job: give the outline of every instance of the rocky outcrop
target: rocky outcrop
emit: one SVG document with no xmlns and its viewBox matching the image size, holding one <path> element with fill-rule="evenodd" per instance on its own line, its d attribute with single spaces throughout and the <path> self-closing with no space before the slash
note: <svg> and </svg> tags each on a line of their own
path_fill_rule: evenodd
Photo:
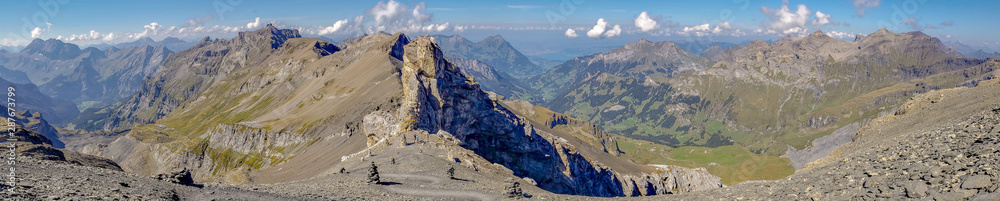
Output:
<svg viewBox="0 0 1000 201">
<path fill-rule="evenodd" d="M 52 141 L 41 133 L 35 132 L 24 127 L 17 123 L 13 136 L 6 138 L 11 140 L 6 141 L 4 147 L 14 149 L 15 153 L 10 153 L 12 158 L 10 160 L 15 161 L 19 160 L 15 155 L 29 157 L 44 160 L 56 161 L 85 166 L 103 168 L 119 171 L 123 170 L 113 161 L 105 158 L 79 153 L 75 151 L 57 148 L 52 146 Z"/>
<path fill-rule="evenodd" d="M 463 147 L 473 151 L 491 162 L 503 165 L 511 170 L 516 176 L 531 178 L 542 188 L 557 193 L 596 196 L 615 196 L 636 195 L 622 182 L 632 179 L 623 179 L 610 168 L 594 163 L 576 151 L 575 147 L 559 137 L 538 132 L 524 119 L 519 117 L 496 102 L 490 99 L 488 94 L 482 91 L 477 84 L 462 74 L 460 70 L 444 59 L 443 55 L 431 37 L 420 37 L 406 46 L 401 74 L 404 89 L 400 112 L 402 123 L 399 128 L 400 132 L 422 130 L 431 133 L 447 133 L 455 137 Z M 673 189 L 666 190 L 661 188 L 669 186 L 659 178 L 651 188 L 653 192 L 680 192 Z M 701 189 L 702 185 L 696 185 L 689 189 Z"/>
<path fill-rule="evenodd" d="M 230 149 L 242 154 L 260 153 L 266 156 L 286 157 L 283 153 L 276 151 L 277 149 L 290 148 L 302 143 L 306 142 L 306 139 L 299 134 L 282 132 L 271 132 L 264 128 L 258 128 L 241 124 L 232 125 L 228 124 L 221 124 L 212 129 L 208 134 L 208 147 L 214 149 Z"/>
<path fill-rule="evenodd" d="M 626 196 L 646 196 L 675 194 L 683 194 L 723 187 L 720 178 L 710 174 L 703 168 L 698 168 L 692 169 L 673 166 L 658 166 L 658 172 L 646 173 L 637 176 L 629 175 L 620 176 L 622 182 L 626 191 Z"/>
<path fill-rule="evenodd" d="M 791 160 L 790 165 L 797 170 L 801 169 L 807 164 L 813 161 L 815 161 L 826 156 L 843 145 L 850 143 L 852 138 L 856 136 L 857 132 L 860 127 L 860 123 L 851 123 L 836 130 L 829 135 L 818 138 L 812 141 L 811 146 L 800 150 L 790 146 L 784 155 L 781 156 Z"/>
</svg>

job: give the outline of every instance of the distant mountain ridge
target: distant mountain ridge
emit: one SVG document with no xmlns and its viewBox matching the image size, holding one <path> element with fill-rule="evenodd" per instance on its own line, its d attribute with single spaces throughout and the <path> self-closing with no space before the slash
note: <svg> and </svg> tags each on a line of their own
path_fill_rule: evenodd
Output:
<svg viewBox="0 0 1000 201">
<path fill-rule="evenodd" d="M 432 37 L 437 39 L 438 43 L 443 51 L 470 59 L 478 60 L 491 66 L 502 72 L 506 73 L 518 78 L 526 77 L 544 72 L 543 68 L 534 63 L 526 56 L 512 46 L 501 35 L 496 35 L 485 38 L 479 42 L 474 43 L 463 37 L 458 35 L 447 36 L 437 35 Z"/>
<path fill-rule="evenodd" d="M 148 75 L 155 71 L 159 65 L 172 51 L 163 46 L 138 46 L 121 49 L 113 47 L 103 51 L 93 47 L 81 49 L 77 45 L 54 39 L 44 40 L 36 39 L 23 50 L 16 54 L 0 54 L 4 62 L 0 65 L 10 70 L 24 73 L 3 74 L 3 77 L 21 81 L 20 74 L 24 74 L 33 84 L 39 85 L 40 90 L 55 99 L 74 101 L 82 110 L 93 106 L 104 106 L 115 102 L 136 92 L 138 84 Z"/>
<path fill-rule="evenodd" d="M 129 47 L 144 46 L 150 46 L 155 47 L 160 46 L 164 46 L 168 49 L 176 51 L 187 49 L 197 44 L 197 42 L 187 42 L 175 37 L 167 37 L 159 41 L 155 41 L 149 37 L 143 37 L 135 41 L 116 44 L 113 46 L 120 49 L 124 49 Z"/>
<path fill-rule="evenodd" d="M 919 32 L 895 33 L 882 29 L 866 36 L 860 36 L 853 42 L 837 40 L 819 31 L 800 37 L 788 37 L 770 44 L 758 40 L 724 49 L 714 48 L 707 59 L 663 42 L 654 43 L 644 40 L 630 43 L 619 49 L 570 60 L 541 75 L 531 78 L 531 88 L 542 91 L 544 106 L 559 112 L 593 122 L 606 130 L 641 139 L 676 146 L 722 146 L 733 144 L 744 146 L 756 153 L 779 155 L 785 152 L 788 144 L 800 149 L 809 145 L 812 139 L 850 123 L 872 118 L 874 108 L 897 103 L 909 95 L 936 88 L 957 86 L 979 77 L 990 69 L 960 72 L 964 69 L 990 68 L 980 60 L 963 58 L 953 49 L 943 45 L 938 39 Z M 886 88 L 911 80 L 923 80 L 924 84 Z M 968 76 L 954 77 L 955 73 L 964 73 Z M 854 98 L 865 99 L 848 101 Z"/>
</svg>

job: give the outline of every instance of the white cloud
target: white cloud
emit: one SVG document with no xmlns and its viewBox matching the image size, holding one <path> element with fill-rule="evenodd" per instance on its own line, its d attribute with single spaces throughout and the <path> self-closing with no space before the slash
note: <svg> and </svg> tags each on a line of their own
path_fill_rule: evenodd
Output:
<svg viewBox="0 0 1000 201">
<path fill-rule="evenodd" d="M 17 40 L 11 39 L 5 37 L 1 40 L 0 41 L 0 46 L 19 46 L 20 44 L 21 43 Z"/>
<path fill-rule="evenodd" d="M 209 27 L 198 25 L 197 20 L 188 19 L 182 27 L 173 26 L 167 27 L 156 22 L 152 22 L 142 26 L 143 32 L 137 32 L 102 33 L 95 30 L 90 30 L 89 32 L 80 34 L 72 34 L 67 36 L 61 35 L 55 38 L 68 42 L 84 45 L 90 44 L 105 43 L 113 44 L 133 41 L 145 37 L 157 38 L 166 37 L 202 37 L 216 34 L 233 33 L 241 31 L 248 31 L 250 26 L 227 26 L 215 25 Z M 253 22 L 249 23 L 248 25 L 256 23 L 260 25 L 259 18 L 255 18 Z M 202 22 L 207 21 L 202 18 Z"/>
<path fill-rule="evenodd" d="M 594 27 L 587 32 L 587 37 L 598 39 L 608 37 L 612 37 L 620 35 L 621 31 L 620 25 L 615 25 L 611 30 L 607 30 L 608 24 L 603 18 L 599 18 Z"/>
<path fill-rule="evenodd" d="M 570 38 L 574 38 L 578 37 L 578 35 L 575 30 L 571 29 L 567 29 L 565 33 L 563 34 L 566 36 Z"/>
<path fill-rule="evenodd" d="M 860 17 L 864 17 L 866 13 L 866 9 L 879 7 L 881 0 L 854 0 L 853 4 L 856 10 L 856 14 Z"/>
<path fill-rule="evenodd" d="M 614 37 L 620 35 L 622 30 L 620 26 L 621 25 L 616 25 L 612 28 L 614 29 L 609 30 L 604 33 L 604 37 L 611 38 L 609 37 Z"/>
<path fill-rule="evenodd" d="M 426 3 L 420 2 L 411 10 L 407 5 L 392 0 L 385 2 L 378 2 L 375 6 L 368 10 L 366 14 L 374 19 L 373 24 L 367 28 L 369 32 L 376 32 L 380 31 L 393 32 L 438 32 L 446 30 L 449 23 L 437 24 L 431 23 L 433 15 L 425 12 L 427 8 Z"/>
<path fill-rule="evenodd" d="M 325 35 L 329 34 L 334 33 L 341 30 L 348 22 L 348 19 L 344 18 L 346 19 L 336 21 L 332 26 L 323 27 L 315 34 L 320 35 Z"/>
<path fill-rule="evenodd" d="M 255 29 L 261 26 L 261 22 L 259 17 L 257 17 L 254 22 L 247 23 L 246 28 L 249 29 Z"/>
<path fill-rule="evenodd" d="M 595 25 L 592 29 L 587 32 L 587 36 L 593 38 L 600 38 L 600 36 L 604 33 L 606 29 L 607 23 L 603 18 L 599 18 Z"/>
<path fill-rule="evenodd" d="M 658 28 L 658 25 L 656 20 L 650 17 L 646 11 L 642 11 L 639 16 L 634 19 L 634 25 L 641 31 L 646 32 L 654 30 Z"/>
<path fill-rule="evenodd" d="M 823 13 L 819 11 L 816 11 L 815 18 L 812 22 L 813 25 L 818 27 L 821 26 L 828 24 L 833 24 L 835 25 L 840 24 L 835 21 L 831 20 L 831 15 L 829 14 Z"/>
<path fill-rule="evenodd" d="M 443 24 L 432 24 L 426 25 L 423 29 L 423 31 L 428 32 L 439 32 L 443 31 L 447 29 L 449 25 L 449 23 L 445 23 Z"/>
<path fill-rule="evenodd" d="M 792 12 L 788 5 L 786 0 L 781 7 L 777 10 L 761 6 L 761 12 L 769 18 L 771 22 L 765 22 L 764 24 L 766 29 L 771 31 L 780 32 L 784 34 L 800 33 L 804 33 L 807 31 L 806 24 L 809 20 L 811 12 L 804 4 L 799 4 L 796 11 Z"/>
<path fill-rule="evenodd" d="M 836 31 L 831 31 L 826 34 L 834 38 L 852 38 L 856 36 L 856 34 L 852 33 L 848 33 Z"/>
<path fill-rule="evenodd" d="M 719 35 L 742 36 L 747 34 L 741 30 L 733 28 L 729 21 L 722 21 L 717 24 L 713 26 L 709 23 L 692 26 L 683 27 L 680 31 L 676 32 L 681 35 L 688 36 L 692 35 L 699 36 L 705 36 L 711 34 Z"/>
<path fill-rule="evenodd" d="M 707 24 L 703 24 L 689 27 L 685 27 L 683 28 L 683 32 L 689 32 L 704 31 L 708 31 L 710 28 L 710 24 L 706 23 Z"/>
<path fill-rule="evenodd" d="M 463 31 L 467 28 L 465 26 L 457 25 L 453 27 L 453 31 L 458 32 L 465 32 Z"/>
<path fill-rule="evenodd" d="M 30 33 L 32 38 L 38 38 L 40 37 L 42 33 L 42 29 L 39 27 L 35 27 Z"/>
</svg>

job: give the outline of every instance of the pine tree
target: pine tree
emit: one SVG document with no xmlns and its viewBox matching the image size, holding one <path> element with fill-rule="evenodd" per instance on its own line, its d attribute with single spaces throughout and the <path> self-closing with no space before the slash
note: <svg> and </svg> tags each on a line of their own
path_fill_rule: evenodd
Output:
<svg viewBox="0 0 1000 201">
<path fill-rule="evenodd" d="M 377 168 L 378 168 L 375 164 L 373 160 L 371 163 L 370 169 L 369 167 L 368 182 L 370 184 L 379 184 L 380 182 L 380 177 Z"/>
</svg>

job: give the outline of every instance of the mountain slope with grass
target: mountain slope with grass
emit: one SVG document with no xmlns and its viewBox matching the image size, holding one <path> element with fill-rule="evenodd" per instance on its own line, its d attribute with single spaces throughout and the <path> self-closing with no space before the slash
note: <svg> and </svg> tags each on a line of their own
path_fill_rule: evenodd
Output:
<svg viewBox="0 0 1000 201">
<path fill-rule="evenodd" d="M 573 59 L 532 80 L 531 87 L 542 92 L 542 105 L 555 111 L 592 122 L 606 131 L 675 148 L 691 146 L 706 150 L 744 149 L 758 157 L 777 156 L 799 150 L 822 151 L 848 142 L 841 140 L 814 141 L 850 124 L 867 122 L 894 107 L 913 95 L 936 89 L 972 85 L 996 68 L 989 61 L 956 57 L 936 39 L 919 32 L 893 33 L 883 29 L 852 42 L 836 40 L 820 32 L 800 37 L 790 37 L 772 44 L 756 41 L 744 46 L 735 46 L 715 54 L 713 62 L 678 48 L 633 48 L 638 47 L 671 47 L 663 42 L 653 43 L 642 40 L 610 52 Z M 795 161 L 797 165 L 809 161 Z"/>
</svg>

